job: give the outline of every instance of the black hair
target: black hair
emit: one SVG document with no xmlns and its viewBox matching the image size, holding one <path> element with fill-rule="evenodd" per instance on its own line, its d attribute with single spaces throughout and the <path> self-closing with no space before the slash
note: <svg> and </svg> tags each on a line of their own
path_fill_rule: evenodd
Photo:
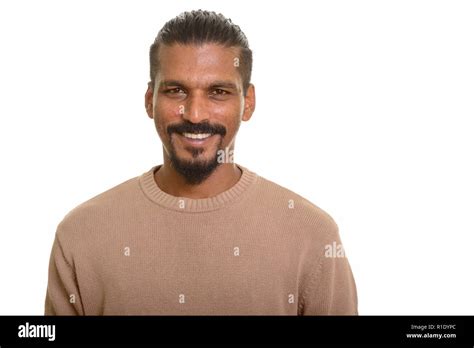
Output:
<svg viewBox="0 0 474 348">
<path fill-rule="evenodd" d="M 252 54 L 246 37 L 238 25 L 232 23 L 231 19 L 218 14 L 213 11 L 198 10 L 194 10 L 189 12 L 184 12 L 167 22 L 159 32 L 150 48 L 149 54 L 150 64 L 150 80 L 153 85 L 159 66 L 158 54 L 160 45 L 185 44 L 196 44 L 213 43 L 220 44 L 226 47 L 239 47 L 238 67 L 243 83 L 243 91 L 245 96 L 250 83 L 252 67 Z"/>
</svg>

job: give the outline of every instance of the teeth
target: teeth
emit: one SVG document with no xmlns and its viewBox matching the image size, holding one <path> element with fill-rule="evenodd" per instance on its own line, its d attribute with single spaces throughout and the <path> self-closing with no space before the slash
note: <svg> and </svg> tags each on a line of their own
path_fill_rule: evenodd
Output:
<svg viewBox="0 0 474 348">
<path fill-rule="evenodd" d="M 197 134 L 189 133 L 183 133 L 183 136 L 187 137 L 185 138 L 196 139 L 203 139 L 207 138 L 212 135 L 208 133 L 201 133 Z"/>
</svg>

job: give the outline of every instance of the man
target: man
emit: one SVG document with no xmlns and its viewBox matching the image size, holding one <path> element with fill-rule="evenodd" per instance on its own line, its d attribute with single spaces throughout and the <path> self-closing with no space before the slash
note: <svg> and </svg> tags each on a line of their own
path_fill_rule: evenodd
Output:
<svg viewBox="0 0 474 348">
<path fill-rule="evenodd" d="M 180 315 L 325 315 L 358 314 L 356 286 L 348 260 L 344 255 L 337 225 L 328 214 L 302 197 L 264 178 L 232 161 L 235 140 L 241 121 L 249 121 L 255 108 L 255 89 L 251 82 L 252 54 L 245 36 L 239 27 L 220 14 L 198 10 L 184 13 L 165 24 L 150 49 L 150 80 L 145 96 L 145 105 L 148 116 L 153 119 L 163 146 L 163 163 L 92 198 L 70 211 L 58 225 L 50 259 L 48 284 L 45 305 L 45 315 L 127 315 L 131 314 Z"/>
</svg>

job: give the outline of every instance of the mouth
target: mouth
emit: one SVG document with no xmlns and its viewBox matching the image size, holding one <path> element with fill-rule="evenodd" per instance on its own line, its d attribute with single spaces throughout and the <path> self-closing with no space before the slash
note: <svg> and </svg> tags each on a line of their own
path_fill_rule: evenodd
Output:
<svg viewBox="0 0 474 348">
<path fill-rule="evenodd" d="M 201 146 L 206 144 L 209 143 L 211 139 L 218 135 L 219 134 L 205 133 L 176 133 L 181 141 L 187 145 L 197 146 Z"/>
</svg>

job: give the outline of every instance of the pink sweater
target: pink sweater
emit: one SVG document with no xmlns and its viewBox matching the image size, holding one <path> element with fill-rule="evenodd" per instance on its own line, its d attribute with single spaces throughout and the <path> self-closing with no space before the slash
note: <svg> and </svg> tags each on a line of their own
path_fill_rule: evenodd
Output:
<svg viewBox="0 0 474 348">
<path fill-rule="evenodd" d="M 238 164 L 243 173 L 237 184 L 214 197 L 203 199 L 193 199 L 171 196 L 160 189 L 154 179 L 154 172 L 161 166 L 155 166 L 141 175 L 128 180 L 90 199 L 71 210 L 58 225 L 51 253 L 44 315 L 358 315 L 356 286 L 348 260 L 343 251 L 337 225 L 326 212 L 302 197 L 262 177 Z"/>
</svg>

